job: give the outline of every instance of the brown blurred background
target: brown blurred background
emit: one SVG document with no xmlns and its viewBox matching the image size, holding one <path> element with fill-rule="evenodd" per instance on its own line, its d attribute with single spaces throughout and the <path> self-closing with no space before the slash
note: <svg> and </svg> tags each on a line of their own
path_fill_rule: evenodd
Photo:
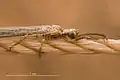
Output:
<svg viewBox="0 0 120 80">
<path fill-rule="evenodd" d="M 64 27 L 68 28 L 69 27 L 76 27 L 81 29 L 81 32 L 97 32 L 104 33 L 110 37 L 118 38 L 119 37 L 118 33 L 119 35 L 120 23 L 120 17 L 119 12 L 120 14 L 120 9 L 119 0 L 46 0 L 48 1 L 44 0 L 0 0 L 0 24 L 1 26 L 6 25 L 8 26 L 13 25 L 31 25 L 50 24 L 59 24 Z"/>
<path fill-rule="evenodd" d="M 118 0 L 0 0 L 0 25 L 1 27 L 6 26 L 21 26 L 30 25 L 51 24 L 58 24 L 66 28 L 79 28 L 83 33 L 86 32 L 94 32 L 103 33 L 109 37 L 110 38 L 118 38 L 119 40 L 120 21 L 120 1 Z M 74 56 L 76 55 L 70 56 L 63 56 L 55 55 L 54 53 L 47 56 L 43 56 L 45 57 L 41 59 L 43 60 L 36 59 L 36 57 L 26 56 L 0 56 L 0 66 L 1 76 L 3 71 L 4 73 L 9 72 L 25 72 L 23 71 L 30 72 L 40 72 L 41 74 L 48 73 L 49 75 L 49 72 L 54 73 L 54 71 L 62 76 L 55 78 L 57 77 L 42 77 L 42 79 L 47 80 L 59 80 L 90 80 L 120 80 L 120 56 L 101 55 L 93 56 Z M 22 77 L 11 77 L 12 78 L 11 80 L 14 78 L 20 79 Z"/>
</svg>

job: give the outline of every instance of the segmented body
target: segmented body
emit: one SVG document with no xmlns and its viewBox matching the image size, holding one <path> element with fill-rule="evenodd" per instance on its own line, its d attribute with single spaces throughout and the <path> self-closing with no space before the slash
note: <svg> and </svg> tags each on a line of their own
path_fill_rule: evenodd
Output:
<svg viewBox="0 0 120 80">
<path fill-rule="evenodd" d="M 41 56 L 42 45 L 45 44 L 46 44 L 56 49 L 58 49 L 65 52 L 71 52 L 69 51 L 64 49 L 57 46 L 58 45 L 53 44 L 49 41 L 47 40 L 50 40 L 63 39 L 65 42 L 70 43 L 79 47 L 82 48 L 86 49 L 85 47 L 77 43 L 79 41 L 77 40 L 86 39 L 100 39 L 98 38 L 97 37 L 93 37 L 94 35 L 99 36 L 101 37 L 99 38 L 101 39 L 107 39 L 105 35 L 104 34 L 92 33 L 87 33 L 81 34 L 79 30 L 80 29 L 65 29 L 58 25 L 40 25 L 42 26 L 37 26 L 21 27 L 16 27 L 18 28 L 13 27 L 5 28 L 0 28 L 0 38 L 14 37 L 19 36 L 24 36 L 22 37 L 18 40 L 19 41 L 14 42 L 9 46 L 6 48 L 5 49 L 9 50 L 7 51 L 12 51 L 12 48 L 17 45 L 19 44 L 24 46 L 25 47 L 26 47 L 33 50 L 34 51 L 38 53 L 39 57 Z M 29 46 L 26 45 L 26 43 L 23 42 L 30 34 L 31 35 L 34 37 L 36 37 L 36 40 L 41 43 L 40 46 L 39 50 L 34 49 Z M 25 43 L 23 44 L 21 44 L 21 42 Z M 92 51 L 94 51 L 93 48 Z M 87 49 L 90 50 L 92 49 Z"/>
<path fill-rule="evenodd" d="M 25 34 L 31 35 L 36 34 L 43 35 L 51 33 L 49 32 L 53 32 L 57 31 L 62 32 L 64 29 L 58 25 L 40 25 L 42 26 L 38 26 L 32 27 L 34 26 L 29 27 L 31 26 L 27 27 L 21 27 L 15 28 L 13 27 L 9 28 L 11 27 L 7 28 L 0 28 L 0 38 L 9 37 L 22 36 L 27 35 Z"/>
</svg>

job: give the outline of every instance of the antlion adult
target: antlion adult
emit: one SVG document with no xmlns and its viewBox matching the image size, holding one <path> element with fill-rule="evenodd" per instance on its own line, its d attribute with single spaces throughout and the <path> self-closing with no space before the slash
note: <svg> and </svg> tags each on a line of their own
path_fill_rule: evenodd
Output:
<svg viewBox="0 0 120 80">
<path fill-rule="evenodd" d="M 60 49 L 58 50 L 64 51 L 63 49 L 56 47 L 58 45 L 53 45 L 51 46 L 51 44 L 49 44 L 50 42 L 50 41 L 59 39 L 63 39 L 66 42 L 76 45 L 79 45 L 77 44 L 79 40 L 84 39 L 89 39 L 93 40 L 96 39 L 94 40 L 99 39 L 106 39 L 107 41 L 107 37 L 103 34 L 95 33 L 84 33 L 82 34 L 79 29 L 66 29 L 58 25 L 40 25 L 42 26 L 24 27 L 16 27 L 18 28 L 12 27 L 4 28 L 0 28 L 0 38 L 12 37 L 21 36 L 23 36 L 19 38 L 21 39 L 13 43 L 9 46 L 7 50 L 10 51 L 11 51 L 13 47 L 19 44 L 23 41 L 28 37 L 31 36 L 36 38 L 41 44 L 39 48 L 39 51 L 35 51 L 39 54 L 40 57 L 42 50 L 42 46 L 43 44 L 47 44 L 49 45 L 52 47 L 55 48 Z M 92 37 L 95 36 L 93 35 L 100 36 L 100 38 L 96 37 Z"/>
</svg>

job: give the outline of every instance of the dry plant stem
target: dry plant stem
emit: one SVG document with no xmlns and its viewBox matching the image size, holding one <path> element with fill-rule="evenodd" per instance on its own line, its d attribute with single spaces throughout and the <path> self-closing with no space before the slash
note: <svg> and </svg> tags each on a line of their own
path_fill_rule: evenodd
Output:
<svg viewBox="0 0 120 80">
<path fill-rule="evenodd" d="M 27 38 L 28 34 L 26 35 L 22 37 L 21 37 L 19 41 L 15 41 L 13 44 L 8 47 L 8 50 L 12 51 L 10 50 L 15 46 L 19 44 Z"/>
<path fill-rule="evenodd" d="M 37 49 L 33 47 L 29 44 L 26 42 L 24 41 L 19 44 L 29 49 L 31 49 L 36 52 L 37 52 L 39 57 L 43 56 L 40 54 L 44 52 L 41 51 L 40 53 L 39 49 Z M 72 54 L 76 52 L 72 52 L 70 51 L 57 46 L 58 45 L 52 44 L 50 43 L 52 42 L 45 42 L 41 44 L 46 44 L 50 46 L 55 49 L 57 49 L 64 52 L 71 53 L 72 53 Z M 42 46 L 41 45 L 41 47 L 42 47 Z"/>
<path fill-rule="evenodd" d="M 112 45 L 114 44 L 110 44 L 108 40 L 104 39 L 103 41 L 95 40 L 91 40 L 93 41 L 104 45 L 111 49 L 114 49 L 112 50 L 116 51 L 120 52 L 120 49 L 117 48 Z"/>
<path fill-rule="evenodd" d="M 57 49 L 64 52 L 70 53 L 74 53 L 76 52 L 72 52 L 70 51 L 57 46 L 56 44 L 51 44 L 51 42 L 44 42 L 44 44 L 46 44 L 52 47 L 53 48 Z"/>
<path fill-rule="evenodd" d="M 89 52 L 90 53 L 80 53 L 72 52 L 70 51 L 57 46 L 56 44 L 52 44 L 51 42 L 45 42 L 42 44 L 46 44 L 50 46 L 55 49 L 57 49 L 64 52 L 71 54 L 88 54 L 89 55 L 94 54 Z M 23 41 L 23 42 L 19 44 L 29 49 L 31 49 L 36 52 L 38 52 L 36 53 L 40 54 L 40 57 L 42 52 L 41 53 L 39 53 L 39 49 L 37 49 L 33 47 L 29 44 L 27 42 Z M 63 53 L 62 55 L 64 55 Z M 87 49 L 87 48 L 86 47 L 86 49 Z M 98 54 L 98 53 L 97 52 L 97 54 Z"/>
<path fill-rule="evenodd" d="M 94 52 L 91 54 L 96 54 L 94 53 L 98 54 L 102 51 L 100 50 L 89 48 L 81 44 L 79 44 L 76 42 L 71 41 L 67 41 L 67 42 L 77 46 L 81 48 L 86 50 Z"/>
<path fill-rule="evenodd" d="M 39 50 L 33 47 L 31 47 L 33 46 L 28 43 L 24 41 L 19 44 L 27 48 L 36 52 L 40 51 Z"/>
<path fill-rule="evenodd" d="M 91 55 L 89 54 L 94 54 L 103 53 L 101 54 L 105 53 L 108 54 L 108 52 L 104 50 L 100 49 L 102 50 L 97 49 L 97 47 L 93 48 L 90 48 L 83 44 L 81 43 L 83 42 L 79 43 L 70 41 L 67 41 L 68 43 L 73 44 L 81 48 L 90 51 L 87 53 L 82 52 L 84 53 L 78 53 L 70 51 L 66 49 L 60 47 L 56 44 L 52 44 L 54 43 L 47 41 L 42 44 L 46 44 L 52 47 L 52 48 L 57 49 L 61 51 L 66 52 L 69 54 L 86 54 Z M 109 40 L 105 41 L 105 42 L 98 40 L 93 40 L 91 41 L 97 42 L 106 46 L 109 47 L 109 48 L 114 50 L 115 51 L 119 51 L 120 52 L 117 48 L 116 50 L 117 46 L 116 48 L 113 46 L 111 46 L 115 43 L 113 42 L 114 43 L 109 43 Z M 19 44 L 25 47 L 38 53 L 39 51 L 39 49 L 34 48 L 32 45 L 24 41 L 23 41 Z M 5 48 L 3 49 L 8 49 L 8 45 L 4 43 L 0 42 L 0 47 Z M 16 52 L 18 51 L 14 49 L 16 48 L 11 48 L 13 49 L 9 52 L 17 53 L 17 54 L 21 52 Z M 112 54 L 110 55 L 118 55 L 116 54 L 111 52 Z M 93 45 L 97 43 L 93 43 L 89 45 L 92 45 L 93 44 Z M 67 55 L 66 53 L 65 55 Z M 116 41 L 117 43 L 117 40 Z"/>
<path fill-rule="evenodd" d="M 38 57 L 41 58 L 43 56 L 39 53 L 39 49 L 37 49 L 33 47 L 31 46 L 33 45 L 28 44 L 28 43 L 24 41 L 19 44 L 27 48 L 36 52 L 37 54 L 38 52 Z M 43 53 L 42 51 L 41 53 Z"/>
<path fill-rule="evenodd" d="M 57 49 L 64 52 L 71 54 L 86 54 L 90 55 L 94 53 L 78 53 L 72 52 L 70 51 L 57 46 L 56 44 L 51 44 L 51 42 L 44 42 L 41 44 L 46 44 L 50 46 L 55 49 Z M 29 44 L 27 42 L 23 41 L 23 42 L 19 44 L 29 49 L 31 49 L 36 52 L 38 53 L 39 57 L 41 57 L 41 53 L 42 53 L 44 52 L 39 52 L 42 50 L 38 51 L 40 50 L 33 47 Z M 42 47 L 41 45 L 40 48 Z M 64 54 L 63 53 L 63 55 L 64 55 Z"/>
</svg>

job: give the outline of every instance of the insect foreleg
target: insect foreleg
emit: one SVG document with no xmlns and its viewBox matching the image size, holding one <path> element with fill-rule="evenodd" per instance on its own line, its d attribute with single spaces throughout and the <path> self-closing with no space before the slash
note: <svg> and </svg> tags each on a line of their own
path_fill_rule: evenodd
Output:
<svg viewBox="0 0 120 80">
<path fill-rule="evenodd" d="M 67 38 L 64 38 L 65 43 L 66 42 L 74 45 L 86 50 L 93 51 L 95 51 L 93 53 L 97 52 L 97 50 L 90 48 L 88 48 L 81 44 L 77 44 L 79 43 L 75 40 L 68 38 L 70 37 L 65 37 Z"/>
<path fill-rule="evenodd" d="M 85 39 L 95 40 L 100 39 L 107 39 L 107 38 L 104 34 L 92 33 L 86 33 L 82 34 L 79 34 L 76 38 L 75 40 L 77 41 L 83 39 Z M 98 38 L 97 36 L 101 37 L 102 38 Z M 96 36 L 96 37 L 92 37 L 95 36 Z"/>
</svg>

